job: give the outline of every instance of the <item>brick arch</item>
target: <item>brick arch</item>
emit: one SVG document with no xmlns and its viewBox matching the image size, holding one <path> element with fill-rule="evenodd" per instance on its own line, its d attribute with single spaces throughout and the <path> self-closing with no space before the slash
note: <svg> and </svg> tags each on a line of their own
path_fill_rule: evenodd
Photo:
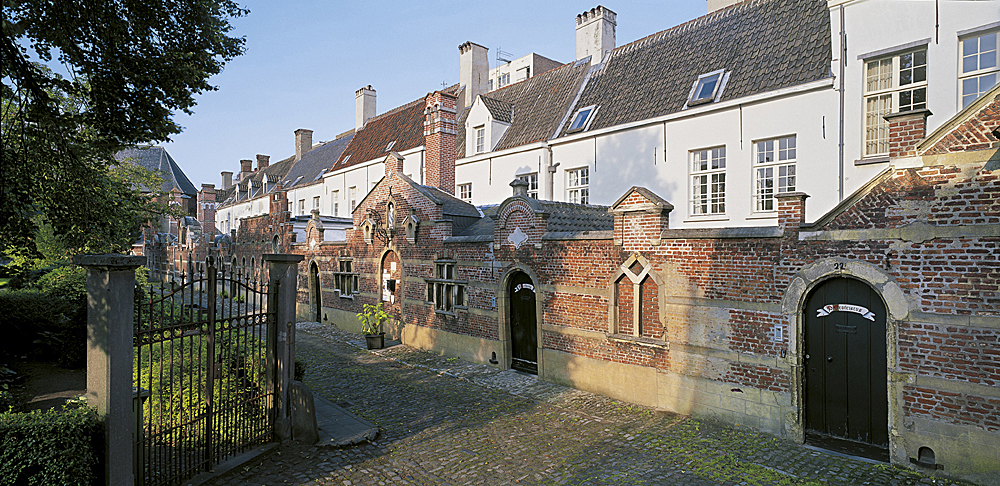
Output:
<svg viewBox="0 0 1000 486">
<path fill-rule="evenodd" d="M 545 299 L 538 295 L 541 280 L 536 272 L 529 266 L 519 262 L 514 262 L 504 270 L 499 282 L 496 305 L 498 313 L 498 335 L 501 345 L 501 349 L 497 357 L 501 367 L 505 369 L 509 368 L 511 353 L 509 293 L 508 288 L 512 277 L 518 273 L 524 273 L 530 277 L 536 288 L 536 324 L 537 342 L 541 349 L 542 337 L 542 307 Z M 543 376 L 544 360 L 543 353 L 539 352 L 537 356 L 538 362 L 538 376 Z"/>
<path fill-rule="evenodd" d="M 377 283 L 378 301 L 382 303 L 383 274 L 389 271 L 391 278 L 396 280 L 396 290 L 394 294 L 394 302 L 383 302 L 384 309 L 395 318 L 385 326 L 384 331 L 393 339 L 401 339 L 402 335 L 405 296 L 406 292 L 404 281 L 405 280 L 404 263 L 401 253 L 392 240 L 389 245 L 383 248 L 379 253 L 376 279 Z M 395 272 L 391 272 L 391 261 L 397 262 L 397 268 Z"/>
<path fill-rule="evenodd" d="M 809 310 L 804 308 L 808 296 L 822 283 L 835 278 L 848 278 L 863 282 L 872 288 L 882 299 L 886 309 L 886 354 L 887 372 L 898 367 L 898 349 L 899 323 L 908 317 L 909 305 L 905 295 L 895 279 L 879 267 L 863 261 L 835 257 L 826 258 L 802 267 L 790 280 L 782 299 L 781 310 L 791 324 L 789 331 L 789 351 L 792 368 L 791 379 L 792 403 L 796 410 L 795 416 L 786 419 L 785 428 L 798 442 L 804 442 L 804 371 L 804 337 L 805 315 Z M 886 399 L 889 403 L 889 429 L 902 430 L 903 405 L 902 396 L 903 378 L 890 377 L 886 391 Z M 889 432 L 890 452 L 903 447 L 901 436 Z"/>
</svg>

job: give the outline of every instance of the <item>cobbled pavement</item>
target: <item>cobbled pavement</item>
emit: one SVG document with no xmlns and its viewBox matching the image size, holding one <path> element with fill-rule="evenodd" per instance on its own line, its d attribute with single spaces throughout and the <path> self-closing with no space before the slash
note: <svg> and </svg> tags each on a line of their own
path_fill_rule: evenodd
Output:
<svg viewBox="0 0 1000 486">
<path fill-rule="evenodd" d="M 316 393 L 381 427 L 377 440 L 345 448 L 316 447 L 289 442 L 258 462 L 238 469 L 207 484 L 214 485 L 646 485 L 907 485 L 964 484 L 922 475 L 907 469 L 822 453 L 742 427 L 697 420 L 677 414 L 662 412 L 542 381 L 514 371 L 505 371 L 403 346 L 372 352 L 363 349 L 363 337 L 318 323 L 298 323 L 296 338 L 297 359 L 306 364 L 305 383 Z"/>
</svg>

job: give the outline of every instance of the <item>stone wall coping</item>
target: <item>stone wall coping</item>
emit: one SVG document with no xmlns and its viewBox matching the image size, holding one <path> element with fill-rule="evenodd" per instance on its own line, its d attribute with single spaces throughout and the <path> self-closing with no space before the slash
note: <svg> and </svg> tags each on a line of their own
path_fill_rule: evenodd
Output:
<svg viewBox="0 0 1000 486">
<path fill-rule="evenodd" d="M 724 228 L 684 229 L 670 229 L 662 231 L 660 237 L 662 239 L 720 239 L 743 238 L 779 238 L 783 236 L 783 232 L 779 227 L 746 227 Z"/>
<path fill-rule="evenodd" d="M 263 260 L 269 262 L 281 262 L 296 263 L 300 262 L 304 260 L 304 256 L 297 254 L 278 254 L 269 253 L 261 255 Z"/>
<path fill-rule="evenodd" d="M 85 255 L 78 255 L 74 256 L 73 261 L 75 264 L 88 267 L 106 267 L 128 269 L 138 268 L 147 262 L 147 258 L 143 256 L 136 256 L 120 254 L 89 254 Z"/>
</svg>

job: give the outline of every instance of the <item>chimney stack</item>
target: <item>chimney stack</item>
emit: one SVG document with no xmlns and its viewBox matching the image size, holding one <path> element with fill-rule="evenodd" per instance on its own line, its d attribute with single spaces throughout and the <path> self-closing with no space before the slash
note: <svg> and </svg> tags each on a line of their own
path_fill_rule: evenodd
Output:
<svg viewBox="0 0 1000 486">
<path fill-rule="evenodd" d="M 387 177 L 394 172 L 403 172 L 403 163 L 404 157 L 392 150 L 386 157 L 384 164 L 385 176 Z"/>
<path fill-rule="evenodd" d="M 241 167 L 240 175 L 240 179 L 243 180 L 249 175 L 253 173 L 253 169 L 252 167 L 253 161 L 249 159 L 244 159 L 240 161 Z"/>
<path fill-rule="evenodd" d="M 269 166 L 269 155 L 258 154 L 256 155 L 257 165 L 257 170 L 263 170 Z"/>
<path fill-rule="evenodd" d="M 591 55 L 591 64 L 598 64 L 608 52 L 614 49 L 616 45 L 615 33 L 616 25 L 616 13 L 602 6 L 598 5 L 597 7 L 576 16 L 576 55 L 577 61 Z"/>
<path fill-rule="evenodd" d="M 926 118 L 932 114 L 927 108 L 888 114 L 883 117 L 888 123 L 889 145 L 889 158 L 911 157 L 916 155 L 916 146 L 926 137 Z"/>
<path fill-rule="evenodd" d="M 295 161 L 301 160 L 302 156 L 312 149 L 312 139 L 313 131 L 308 129 L 299 129 L 294 132 L 296 139 L 296 150 Z"/>
<path fill-rule="evenodd" d="M 361 88 L 356 91 L 356 126 L 355 131 L 361 130 L 369 119 L 373 118 L 376 114 L 376 92 L 370 84 Z"/>
<path fill-rule="evenodd" d="M 426 151 L 426 184 L 440 189 L 452 195 L 455 193 L 455 162 L 456 156 L 455 145 L 456 131 L 455 127 L 456 115 L 456 104 L 457 100 L 455 96 L 441 91 L 437 91 L 427 95 L 425 106 L 424 134 Z"/>
<path fill-rule="evenodd" d="M 459 112 L 470 106 L 478 95 L 487 93 L 489 71 L 488 48 L 468 41 L 459 46 L 460 56 L 460 84 L 459 89 L 463 91 L 456 107 Z"/>
<path fill-rule="evenodd" d="M 717 10 L 719 10 L 735 4 L 740 2 L 743 0 L 707 0 L 707 13 L 711 13 Z"/>
<path fill-rule="evenodd" d="M 209 184 L 203 183 L 201 190 L 197 193 L 198 205 L 198 219 L 202 228 L 202 234 L 211 242 L 215 235 L 216 203 L 216 194 L 214 184 Z"/>
<path fill-rule="evenodd" d="M 222 181 L 222 188 L 227 189 L 233 185 L 233 172 L 229 171 L 221 171 Z"/>
</svg>

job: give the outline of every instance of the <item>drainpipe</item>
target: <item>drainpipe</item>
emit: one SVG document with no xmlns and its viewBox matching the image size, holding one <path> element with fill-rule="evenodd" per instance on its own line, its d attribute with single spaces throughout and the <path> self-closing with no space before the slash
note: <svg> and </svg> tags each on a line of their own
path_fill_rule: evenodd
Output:
<svg viewBox="0 0 1000 486">
<path fill-rule="evenodd" d="M 547 200 L 555 200 L 554 193 L 554 180 L 556 171 L 560 163 L 558 162 L 553 163 L 552 149 L 550 145 L 546 144 L 545 146 L 548 159 L 547 169 L 548 173 L 548 189 Z"/>
<path fill-rule="evenodd" d="M 839 91 L 839 175 L 838 200 L 843 202 L 844 196 L 844 136 L 845 86 L 844 78 L 847 59 L 847 37 L 845 29 L 844 4 L 839 5 L 840 15 L 840 45 L 841 49 Z"/>
</svg>

